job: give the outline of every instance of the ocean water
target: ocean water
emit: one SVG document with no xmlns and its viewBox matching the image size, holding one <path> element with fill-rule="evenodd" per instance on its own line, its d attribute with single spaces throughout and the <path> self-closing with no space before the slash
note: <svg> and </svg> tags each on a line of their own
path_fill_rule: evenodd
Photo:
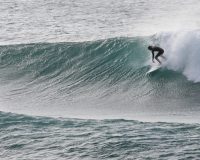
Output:
<svg viewBox="0 0 200 160">
<path fill-rule="evenodd" d="M 200 159 L 200 71 L 200 22 L 199 18 L 200 10 L 200 2 L 196 0 L 185 1 L 177 0 L 167 2 L 163 0 L 158 1 L 154 0 L 96 1 L 69 0 L 65 1 L 25 0 L 0 0 L 0 120 L 0 159 L 6 160 L 48 159 L 152 159 Z M 151 62 L 151 54 L 147 49 L 148 45 L 157 45 L 164 48 L 166 60 L 162 60 L 163 64 L 161 69 L 147 75 Z"/>
</svg>

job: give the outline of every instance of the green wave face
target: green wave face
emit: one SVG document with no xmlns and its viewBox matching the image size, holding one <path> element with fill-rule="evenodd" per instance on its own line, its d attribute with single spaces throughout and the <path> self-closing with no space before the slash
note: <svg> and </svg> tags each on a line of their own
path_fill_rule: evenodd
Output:
<svg viewBox="0 0 200 160">
<path fill-rule="evenodd" d="M 24 79 L 24 77 L 29 78 L 28 83 L 32 82 L 39 83 L 46 83 L 50 81 L 56 81 L 54 86 L 61 84 L 65 87 L 72 87 L 79 91 L 80 86 L 89 86 L 99 84 L 108 87 L 115 85 L 117 85 L 122 82 L 127 81 L 137 80 L 138 77 L 140 80 L 146 71 L 144 64 L 148 58 L 148 54 L 146 49 L 143 45 L 144 39 L 122 39 L 111 39 L 93 42 L 71 43 L 49 44 L 34 44 L 10 46 L 3 46 L 0 48 L 1 52 L 1 68 L 4 72 L 4 74 L 1 78 L 5 80 L 14 81 L 18 79 Z M 76 88 L 75 84 L 79 86 Z"/>
<path fill-rule="evenodd" d="M 198 110 L 197 107 L 200 101 L 198 96 L 200 92 L 200 85 L 187 80 L 180 72 L 171 70 L 166 66 L 148 75 L 145 74 L 149 69 L 149 62 L 152 54 L 146 49 L 152 37 L 136 37 L 134 38 L 118 38 L 95 41 L 91 42 L 69 43 L 52 43 L 28 44 L 0 46 L 0 67 L 1 75 L 0 79 L 1 87 L 1 99 L 3 106 L 0 110 L 13 111 L 18 111 L 21 106 L 24 108 L 19 111 L 29 112 L 36 114 L 33 108 L 48 109 L 51 113 L 55 111 L 55 105 L 60 116 L 64 112 L 67 117 L 75 117 L 84 111 L 90 116 L 95 118 L 93 112 L 101 111 L 100 115 L 112 112 L 112 115 L 123 115 L 131 117 L 133 113 L 155 112 L 170 113 L 173 108 L 175 113 L 187 110 L 189 105 L 191 110 Z M 121 114 L 122 107 L 126 112 Z M 13 106 L 8 110 L 8 105 Z M 25 106 L 31 106 L 29 109 Z M 88 111 L 93 113 L 88 114 Z"/>
</svg>

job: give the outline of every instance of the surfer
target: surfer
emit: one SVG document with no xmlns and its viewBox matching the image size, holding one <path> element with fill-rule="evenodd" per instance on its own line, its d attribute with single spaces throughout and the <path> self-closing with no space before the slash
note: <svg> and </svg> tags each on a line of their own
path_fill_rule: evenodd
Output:
<svg viewBox="0 0 200 160">
<path fill-rule="evenodd" d="M 154 64 L 154 55 L 155 57 L 155 58 L 161 65 L 161 61 L 157 58 L 160 56 L 165 59 L 164 55 L 163 57 L 164 49 L 161 48 L 156 46 L 148 46 L 148 48 L 152 53 L 152 61 Z M 154 54 L 154 52 L 158 52 L 156 56 Z"/>
</svg>

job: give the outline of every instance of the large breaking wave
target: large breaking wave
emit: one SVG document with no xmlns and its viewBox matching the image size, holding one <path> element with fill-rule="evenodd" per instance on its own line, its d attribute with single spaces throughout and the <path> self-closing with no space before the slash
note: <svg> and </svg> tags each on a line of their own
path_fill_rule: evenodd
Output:
<svg viewBox="0 0 200 160">
<path fill-rule="evenodd" d="M 184 110 L 197 111 L 199 107 L 199 100 L 200 86 L 198 82 L 200 81 L 200 49 L 199 45 L 200 39 L 198 30 L 192 32 L 166 33 L 162 33 L 149 37 L 117 38 L 88 42 L 67 43 L 44 43 L 32 44 L 10 45 L 0 47 L 0 66 L 1 74 L 0 78 L 1 88 L 1 110 L 36 114 L 49 112 L 54 115 L 73 117 L 84 115 L 95 118 L 94 114 L 109 117 L 111 114 L 117 116 L 121 115 L 134 118 L 133 113 L 148 112 L 150 111 L 154 113 L 159 111 L 177 113 L 179 109 L 184 112 Z M 165 55 L 168 60 L 163 63 L 163 68 L 148 76 L 146 74 L 149 68 L 151 55 L 147 49 L 148 44 L 158 45 L 165 49 Z"/>
</svg>

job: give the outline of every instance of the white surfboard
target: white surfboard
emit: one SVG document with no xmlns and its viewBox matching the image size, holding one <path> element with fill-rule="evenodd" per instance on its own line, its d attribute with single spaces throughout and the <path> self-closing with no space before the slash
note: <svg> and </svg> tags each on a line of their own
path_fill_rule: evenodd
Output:
<svg viewBox="0 0 200 160">
<path fill-rule="evenodd" d="M 157 70 L 163 66 L 160 65 L 154 65 L 150 67 L 150 70 L 145 74 L 149 74 Z"/>
</svg>

